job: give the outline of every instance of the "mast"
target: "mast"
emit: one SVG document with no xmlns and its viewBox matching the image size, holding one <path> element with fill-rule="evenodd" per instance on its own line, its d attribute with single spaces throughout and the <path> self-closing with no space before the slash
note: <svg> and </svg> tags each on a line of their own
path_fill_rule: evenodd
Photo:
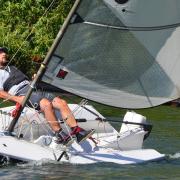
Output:
<svg viewBox="0 0 180 180">
<path fill-rule="evenodd" d="M 9 132 L 11 133 L 13 131 L 16 124 L 17 123 L 22 111 L 24 108 L 32 93 L 33 89 L 35 86 L 35 85 L 45 72 L 45 70 L 56 48 L 63 37 L 63 36 L 65 33 L 72 17 L 78 7 L 79 3 L 80 5 L 81 0 L 76 0 L 71 10 L 62 26 L 58 33 L 56 38 L 53 43 L 45 58 L 38 71 L 36 76 L 32 82 L 28 91 L 22 103 L 22 105 L 20 109 L 17 114 L 17 115 L 12 121 L 8 129 Z"/>
</svg>

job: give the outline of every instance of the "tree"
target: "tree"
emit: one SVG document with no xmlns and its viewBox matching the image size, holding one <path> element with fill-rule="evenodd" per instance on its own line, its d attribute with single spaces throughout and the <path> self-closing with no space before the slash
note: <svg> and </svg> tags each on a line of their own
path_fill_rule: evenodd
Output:
<svg viewBox="0 0 180 180">
<path fill-rule="evenodd" d="M 74 2 L 75 1 L 69 0 L 1 0 L 0 13 L 0 46 L 5 46 L 9 48 L 10 59 L 12 59 L 12 64 L 14 64 L 21 69 L 25 73 L 30 76 L 35 72 L 44 58 L 56 35 Z"/>
</svg>

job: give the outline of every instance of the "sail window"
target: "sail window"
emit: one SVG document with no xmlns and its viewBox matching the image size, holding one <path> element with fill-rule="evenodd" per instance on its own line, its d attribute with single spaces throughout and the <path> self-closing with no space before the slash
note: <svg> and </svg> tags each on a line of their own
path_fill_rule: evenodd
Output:
<svg viewBox="0 0 180 180">
<path fill-rule="evenodd" d="M 59 79 L 64 79 L 68 73 L 68 72 L 62 69 L 60 69 L 56 77 L 61 78 Z"/>
<path fill-rule="evenodd" d="M 115 2 L 117 2 L 119 4 L 124 4 L 128 2 L 130 0 L 115 0 Z"/>
</svg>

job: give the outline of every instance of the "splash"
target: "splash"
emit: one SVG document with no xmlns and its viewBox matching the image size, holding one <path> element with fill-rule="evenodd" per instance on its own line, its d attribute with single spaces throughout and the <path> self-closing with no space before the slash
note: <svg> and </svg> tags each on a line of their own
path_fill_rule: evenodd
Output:
<svg viewBox="0 0 180 180">
<path fill-rule="evenodd" d="M 63 164 L 60 162 L 55 161 L 51 160 L 45 159 L 43 160 L 37 161 L 33 161 L 25 163 L 18 163 L 17 166 L 22 167 L 26 167 L 37 166 L 41 166 L 49 164 Z"/>
<path fill-rule="evenodd" d="M 172 155 L 170 155 L 168 156 L 172 159 L 180 159 L 180 152 L 178 152 Z"/>
</svg>

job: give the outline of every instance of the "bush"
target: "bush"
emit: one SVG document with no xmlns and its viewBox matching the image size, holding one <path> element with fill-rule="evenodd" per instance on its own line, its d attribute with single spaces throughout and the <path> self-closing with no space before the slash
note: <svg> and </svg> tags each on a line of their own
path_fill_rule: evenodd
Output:
<svg viewBox="0 0 180 180">
<path fill-rule="evenodd" d="M 4 46 L 8 47 L 9 51 L 10 59 L 12 59 L 11 64 L 14 64 L 18 67 L 29 76 L 36 72 L 39 66 L 39 64 L 44 58 L 56 35 L 74 2 L 75 1 L 69 0 L 58 0 L 54 1 L 50 0 L 1 0 L 0 13 L 0 46 Z M 43 14 L 48 10 L 47 14 Z M 48 9 L 50 5 L 52 6 Z"/>
</svg>

